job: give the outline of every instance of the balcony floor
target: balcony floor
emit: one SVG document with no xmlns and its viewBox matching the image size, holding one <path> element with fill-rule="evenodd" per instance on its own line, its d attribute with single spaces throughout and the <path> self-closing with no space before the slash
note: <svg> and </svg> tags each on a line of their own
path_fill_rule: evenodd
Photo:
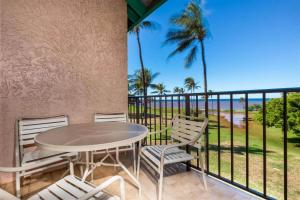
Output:
<svg viewBox="0 0 300 200">
<path fill-rule="evenodd" d="M 237 200 L 244 199 L 253 200 L 258 198 L 239 190 L 215 179 L 207 176 L 208 189 L 207 192 L 204 188 L 202 180 L 202 175 L 196 171 L 192 170 L 188 172 L 185 171 L 185 166 L 180 164 L 167 167 L 165 171 L 164 188 L 164 200 L 180 200 L 184 199 L 197 200 L 210 199 L 215 200 L 220 199 Z M 52 172 L 48 172 L 42 175 L 36 175 L 26 178 L 24 182 L 23 180 L 22 195 L 25 199 L 43 188 L 60 179 L 65 170 L 60 169 Z M 131 181 L 125 173 L 119 169 L 114 170 L 114 167 L 101 167 L 95 170 L 93 183 L 97 185 L 113 175 L 119 174 L 126 179 L 126 199 L 131 200 L 138 199 L 138 190 L 132 185 Z M 156 184 L 159 177 L 152 172 L 154 171 L 142 164 L 140 178 L 142 189 L 142 200 L 156 200 Z M 115 184 L 108 188 L 108 191 L 114 194 L 118 194 L 118 185 Z M 12 193 L 14 187 L 13 184 L 5 184 L 0 187 Z M 130 165 L 129 158 L 125 158 L 123 162 L 128 166 Z M 122 157 L 126 157 L 125 154 L 121 154 Z"/>
</svg>

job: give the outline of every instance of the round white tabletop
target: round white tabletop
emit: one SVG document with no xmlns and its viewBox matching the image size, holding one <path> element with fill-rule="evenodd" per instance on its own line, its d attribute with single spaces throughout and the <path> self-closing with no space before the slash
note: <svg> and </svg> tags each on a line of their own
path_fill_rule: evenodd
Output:
<svg viewBox="0 0 300 200">
<path fill-rule="evenodd" d="M 138 124 L 119 122 L 103 122 L 99 123 L 75 124 L 64 127 L 54 129 L 47 131 L 42 134 L 38 134 L 35 138 L 35 142 L 42 148 L 53 151 L 74 152 L 84 152 L 91 151 L 100 150 L 117 147 L 130 145 L 137 142 L 141 140 L 147 136 L 148 131 L 147 127 Z"/>
</svg>

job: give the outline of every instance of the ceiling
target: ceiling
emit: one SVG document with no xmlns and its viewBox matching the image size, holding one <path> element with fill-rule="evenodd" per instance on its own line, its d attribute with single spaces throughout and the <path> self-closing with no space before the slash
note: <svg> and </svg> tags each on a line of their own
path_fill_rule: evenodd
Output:
<svg viewBox="0 0 300 200">
<path fill-rule="evenodd" d="M 157 8 L 165 2 L 168 0 L 127 0 L 127 4 L 128 24 L 128 31 L 130 31 L 135 25 L 139 23 L 150 14 Z"/>
</svg>

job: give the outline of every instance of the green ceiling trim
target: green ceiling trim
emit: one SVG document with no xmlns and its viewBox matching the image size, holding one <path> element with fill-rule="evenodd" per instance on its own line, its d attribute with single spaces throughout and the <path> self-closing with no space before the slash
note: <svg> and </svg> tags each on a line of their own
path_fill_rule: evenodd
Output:
<svg viewBox="0 0 300 200">
<path fill-rule="evenodd" d="M 144 4 L 139 0 L 127 0 L 127 3 L 128 7 L 129 7 L 135 11 L 135 12 L 141 16 L 147 11 L 147 10 Z"/>
<path fill-rule="evenodd" d="M 131 22 L 138 21 L 140 17 L 139 14 L 138 16 L 136 12 L 133 11 L 135 10 L 129 9 L 127 10 L 128 18 Z"/>
<path fill-rule="evenodd" d="M 127 4 L 128 22 L 128 31 L 132 30 L 133 27 L 139 23 L 164 3 L 168 0 L 156 0 L 156 2 L 149 7 L 148 8 L 140 1 L 142 0 L 127 0 Z"/>
</svg>

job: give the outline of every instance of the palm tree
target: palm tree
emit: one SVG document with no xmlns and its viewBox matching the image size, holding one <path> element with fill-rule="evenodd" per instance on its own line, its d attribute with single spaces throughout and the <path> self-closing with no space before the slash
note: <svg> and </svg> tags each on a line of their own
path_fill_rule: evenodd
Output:
<svg viewBox="0 0 300 200">
<path fill-rule="evenodd" d="M 156 85 L 153 82 L 155 78 L 160 74 L 158 73 L 152 73 L 149 69 L 145 68 L 144 70 L 145 80 L 145 84 L 143 84 L 143 75 L 142 70 L 136 70 L 133 75 L 129 75 L 128 77 L 129 87 L 129 91 L 135 95 L 142 95 L 146 89 L 146 94 L 147 92 L 149 87 L 151 88 L 155 88 Z M 145 85 L 146 87 L 143 86 Z"/>
<path fill-rule="evenodd" d="M 189 92 L 194 93 L 195 89 L 201 88 L 200 87 L 196 81 L 195 83 L 195 80 L 191 77 L 189 77 L 184 80 L 184 84 L 188 91 L 191 91 Z"/>
<path fill-rule="evenodd" d="M 244 97 L 240 97 L 239 102 L 241 104 L 242 104 L 244 110 L 245 108 L 245 98 Z"/>
<path fill-rule="evenodd" d="M 201 88 L 200 87 L 195 81 L 192 77 L 189 77 L 184 80 L 184 84 L 188 91 L 191 91 L 189 92 L 194 93 L 195 89 Z M 192 111 L 194 107 L 195 106 L 194 103 L 192 103 Z M 195 102 L 196 105 L 196 102 L 195 101 L 191 101 L 194 102 Z"/>
<path fill-rule="evenodd" d="M 196 59 L 199 47 L 201 49 L 201 53 L 203 68 L 204 84 L 205 103 L 206 117 L 208 117 L 208 107 L 207 84 L 207 79 L 205 55 L 204 39 L 208 36 L 208 31 L 205 25 L 202 11 L 199 5 L 195 1 L 191 1 L 182 13 L 178 15 L 172 17 L 170 21 L 172 25 L 177 27 L 169 30 L 166 36 L 165 44 L 177 44 L 176 49 L 170 53 L 169 58 L 179 53 L 190 50 L 185 59 L 185 67 L 189 68 L 193 63 Z"/>
<path fill-rule="evenodd" d="M 213 106 L 214 104 L 212 96 L 213 98 L 213 93 L 212 95 L 213 91 L 214 90 L 208 90 L 208 96 L 212 97 L 211 98 L 211 100 L 212 104 L 211 102 L 212 110 L 212 114 L 214 114 L 214 110 Z"/>
<path fill-rule="evenodd" d="M 139 58 L 141 66 L 142 79 L 144 99 L 144 115 L 146 119 L 147 117 L 147 98 L 146 100 L 147 95 L 146 78 L 145 69 L 143 60 L 141 43 L 140 38 L 140 34 L 141 30 L 145 29 L 152 30 L 157 28 L 158 26 L 155 22 L 149 21 L 143 21 L 135 26 L 135 27 L 129 32 L 136 35 L 137 40 L 138 44 Z M 144 121 L 147 123 L 147 120 Z"/>
<path fill-rule="evenodd" d="M 180 87 L 175 87 L 173 91 L 175 93 L 180 94 L 184 94 L 185 91 L 184 88 Z"/>
<path fill-rule="evenodd" d="M 163 95 L 169 92 L 171 92 L 165 88 L 167 87 L 162 83 L 158 83 L 160 84 L 156 84 L 154 88 L 154 91 L 151 93 L 160 94 L 158 95 Z"/>
</svg>

